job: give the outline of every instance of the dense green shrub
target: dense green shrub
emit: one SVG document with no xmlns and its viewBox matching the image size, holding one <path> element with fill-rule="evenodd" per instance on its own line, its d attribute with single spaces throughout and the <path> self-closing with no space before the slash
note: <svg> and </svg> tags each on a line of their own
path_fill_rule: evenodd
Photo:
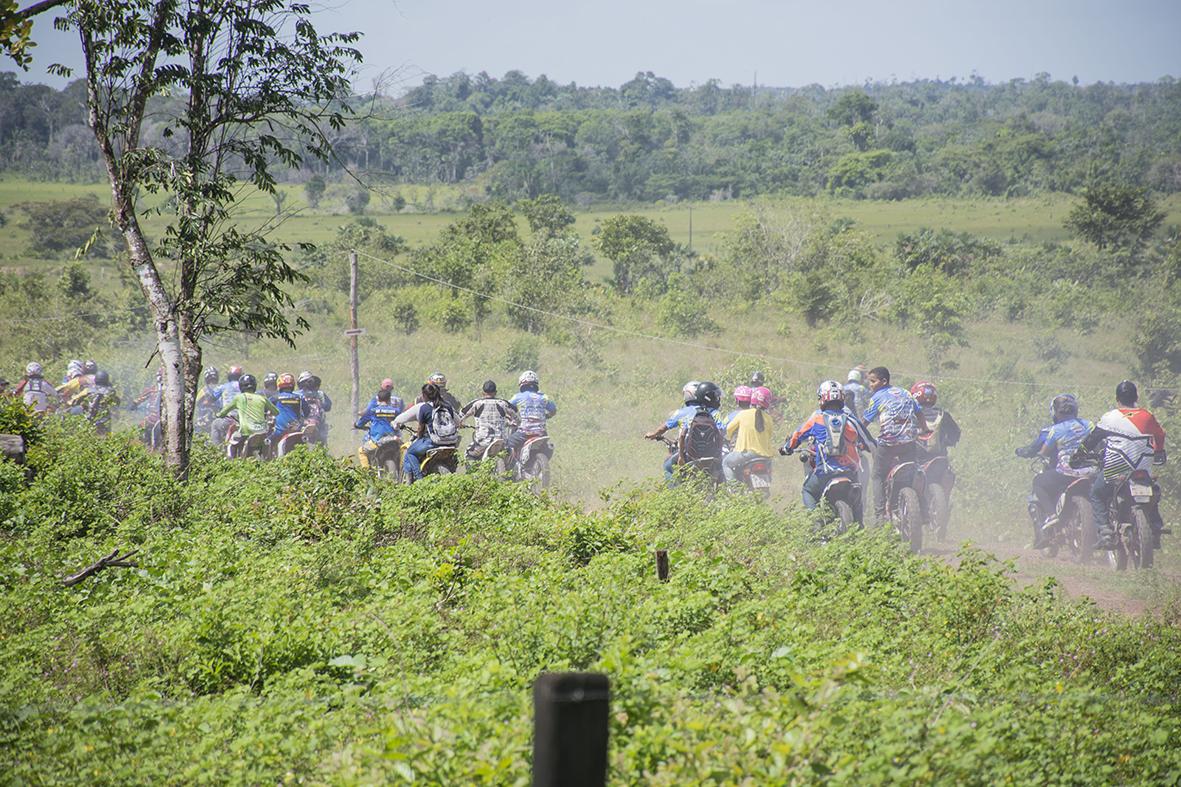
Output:
<svg viewBox="0 0 1181 787">
<path fill-rule="evenodd" d="M 336 782 L 519 783 L 529 778 L 530 684 L 541 669 L 595 669 L 612 677 L 610 765 L 613 782 L 968 782 L 1171 783 L 1181 772 L 1177 674 L 1181 673 L 1181 630 L 1149 619 L 1121 619 L 1061 598 L 1049 583 L 1018 591 L 1004 565 L 979 552 L 963 552 L 957 565 L 912 557 L 884 531 L 866 531 L 817 544 L 806 517 L 779 514 L 745 496 L 705 499 L 692 489 L 633 488 L 594 514 L 554 502 L 480 472 L 403 487 L 377 481 L 314 450 L 299 449 L 278 463 L 231 463 L 200 449 L 188 488 L 178 488 L 160 463 L 121 438 L 98 442 L 76 424 L 51 427 L 37 453 L 41 472 L 30 488 L 0 482 L 0 511 L 21 511 L 3 520 L 0 556 L 0 766 L 11 781 L 82 781 L 99 784 L 195 782 Z M 110 569 L 67 591 L 57 580 L 113 547 L 139 545 L 140 569 Z M 670 550 L 672 581 L 658 583 L 650 563 L 652 548 Z"/>
</svg>

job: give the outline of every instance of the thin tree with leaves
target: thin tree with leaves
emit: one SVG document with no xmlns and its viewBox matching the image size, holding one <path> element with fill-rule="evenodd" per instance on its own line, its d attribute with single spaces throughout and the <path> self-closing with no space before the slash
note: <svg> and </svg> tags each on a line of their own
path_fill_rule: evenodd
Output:
<svg viewBox="0 0 1181 787">
<path fill-rule="evenodd" d="M 325 161 L 332 153 L 326 132 L 341 129 L 349 112 L 350 71 L 360 60 L 356 33 L 320 35 L 312 24 L 310 6 L 285 0 L 72 0 L 56 27 L 77 31 L 83 51 L 89 125 L 94 133 L 111 187 L 113 223 L 126 245 L 129 264 L 148 305 L 165 376 L 162 406 L 166 460 L 181 479 L 187 476 L 193 407 L 202 363 L 202 338 L 228 330 L 291 342 L 307 323 L 287 312 L 293 304 L 283 288 L 303 278 L 284 258 L 285 247 L 267 239 L 273 221 L 250 229 L 235 221 L 235 209 L 252 186 L 274 195 L 276 167 L 298 168 L 307 156 Z M 148 238 L 140 224 L 142 195 L 155 195 L 152 211 L 167 218 L 162 238 Z M 148 114 L 174 148 L 146 145 L 142 132 Z"/>
</svg>

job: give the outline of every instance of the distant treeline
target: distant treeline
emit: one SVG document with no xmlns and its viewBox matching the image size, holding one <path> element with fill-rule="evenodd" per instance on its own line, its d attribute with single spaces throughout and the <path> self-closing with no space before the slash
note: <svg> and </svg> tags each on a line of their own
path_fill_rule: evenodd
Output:
<svg viewBox="0 0 1181 787">
<path fill-rule="evenodd" d="M 1181 191 L 1181 82 L 1170 77 L 1151 84 L 1081 86 L 1041 76 L 991 85 L 981 79 L 868 84 L 862 87 L 827 89 L 816 85 L 797 89 L 721 85 L 716 81 L 682 89 L 648 71 L 617 88 L 586 88 L 511 71 L 498 80 L 485 74 L 428 78 L 400 98 L 356 97 L 354 109 L 363 117 L 335 136 L 339 161 L 317 173 L 330 177 L 347 167 L 387 182 L 480 183 L 489 196 L 513 199 L 554 192 L 571 201 L 727 198 L 773 192 L 807 195 L 825 192 L 852 197 L 895 199 L 925 195 L 1023 195 L 1046 191 L 1074 191 L 1094 178 L 1113 179 L 1166 192 Z M 60 91 L 41 85 L 21 85 L 14 74 L 0 74 L 0 169 L 35 177 L 89 181 L 100 177 L 92 138 L 84 125 L 83 86 L 77 81 Z"/>
</svg>

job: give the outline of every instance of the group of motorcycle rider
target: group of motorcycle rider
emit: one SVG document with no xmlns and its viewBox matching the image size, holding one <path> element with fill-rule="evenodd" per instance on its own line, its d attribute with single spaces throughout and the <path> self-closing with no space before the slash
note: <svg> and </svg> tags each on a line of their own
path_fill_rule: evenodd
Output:
<svg viewBox="0 0 1181 787">
<path fill-rule="evenodd" d="M 887 476 L 896 464 L 946 455 L 961 437 L 960 426 L 939 402 L 935 384 L 921 379 L 908 389 L 893 385 L 888 368 L 859 366 L 848 373 L 846 384 L 824 379 L 817 388 L 817 407 L 776 450 L 772 413 L 783 404 L 765 384 L 761 372 L 733 390 L 735 409 L 723 415 L 721 387 L 710 381 L 691 381 L 682 388 L 683 404 L 644 437 L 661 440 L 676 430 L 663 471 L 671 483 L 679 466 L 714 456 L 718 480 L 736 484 L 745 462 L 806 451 L 807 470 L 802 488 L 803 504 L 810 510 L 820 505 L 827 483 L 842 476 L 866 486 L 865 452 L 873 453 L 873 506 L 879 522 L 886 516 Z M 1029 506 L 1037 549 L 1044 545 L 1057 521 L 1056 502 L 1064 490 L 1079 478 L 1091 479 L 1089 496 L 1097 539 L 1095 549 L 1111 549 L 1116 539 L 1108 515 L 1112 494 L 1133 475 L 1165 462 L 1165 432 L 1150 411 L 1137 406 L 1139 394 L 1134 382 L 1123 381 L 1116 387 L 1116 405 L 1095 424 L 1079 416 L 1077 398 L 1068 392 L 1053 397 L 1050 408 L 1051 421 L 1030 443 L 1015 450 L 1020 457 L 1045 459 L 1047 466 L 1035 477 Z M 518 378 L 518 391 L 509 399 L 500 398 L 495 380 L 484 382 L 481 396 L 464 405 L 448 390 L 445 374 L 431 374 L 411 407 L 393 392 L 393 380 L 386 378 L 352 425 L 366 433 L 357 457 L 367 467 L 376 448 L 406 428 L 414 435 L 402 454 L 402 471 L 409 482 L 422 478 L 421 459 L 434 448 L 459 446 L 459 429 L 472 421 L 473 435 L 467 450 L 468 459 L 479 459 L 495 441 L 503 441 L 511 457 L 532 437 L 547 435 L 547 422 L 558 412 L 555 403 L 540 390 L 538 374 L 527 370 Z M 233 365 L 222 383 L 218 368 L 206 368 L 196 403 L 195 423 L 215 444 L 233 447 L 255 434 L 266 434 L 268 444 L 299 430 L 308 442 L 327 444 L 328 429 L 325 417 L 334 404 L 312 372 L 265 374 L 261 393 L 256 378 Z M 59 411 L 87 417 L 102 435 L 110 432 L 113 411 L 121 402 L 108 373 L 92 361 L 71 360 L 59 385 L 46 381 L 41 363 L 30 362 L 17 386 L 9 392 L 7 380 L 0 380 L 0 394 L 19 397 L 36 413 Z M 128 403 L 131 408 L 144 407 L 145 438 L 159 422 L 163 374 L 157 371 L 156 382 Z M 1157 539 L 1164 526 L 1156 505 L 1149 516 Z M 878 422 L 876 438 L 867 428 Z"/>
<path fill-rule="evenodd" d="M 66 374 L 57 386 L 44 377 L 44 371 L 40 362 L 32 361 L 26 365 L 25 374 L 10 394 L 23 400 L 24 404 L 35 412 L 42 415 L 55 412 L 84 416 L 93 423 L 99 434 L 109 434 L 112 423 L 112 412 L 120 403 L 119 397 L 112 385 L 109 373 L 99 368 L 95 360 L 72 360 L 68 363 Z M 0 391 L 7 389 L 7 381 L 3 381 Z"/>
<path fill-rule="evenodd" d="M 944 456 L 960 441 L 961 429 L 950 413 L 939 405 L 936 385 L 922 379 L 907 389 L 893 385 L 887 367 L 851 369 L 845 384 L 826 379 L 817 387 L 817 409 L 791 434 L 777 452 L 783 456 L 805 449 L 807 469 L 802 488 L 803 503 L 810 511 L 820 505 L 825 487 L 837 476 L 860 482 L 866 478 L 864 452 L 873 453 L 873 505 L 877 521 L 885 519 L 887 504 L 887 480 L 891 469 L 903 462 L 920 462 L 933 456 Z M 1109 503 L 1116 489 L 1136 471 L 1147 471 L 1165 461 L 1165 432 L 1149 411 L 1137 406 L 1139 395 L 1133 382 L 1123 381 L 1116 388 L 1117 407 L 1104 415 L 1096 425 L 1079 417 L 1077 397 L 1061 393 L 1051 401 L 1052 424 L 1041 431 L 1032 443 L 1016 450 L 1019 457 L 1041 456 L 1053 463 L 1034 479 L 1030 510 L 1034 521 L 1035 547 L 1042 547 L 1056 521 L 1055 509 L 1058 496 L 1077 477 L 1093 477 L 1090 499 L 1097 539 L 1094 549 L 1114 549 L 1115 535 L 1109 520 Z M 775 398 L 757 372 L 749 385 L 739 385 L 733 392 L 736 409 L 723 416 L 720 387 L 711 382 L 691 381 L 682 388 L 684 404 L 644 437 L 661 441 L 669 431 L 677 430 L 678 440 L 669 442 L 670 454 L 663 465 L 666 478 L 673 481 L 678 464 L 698 464 L 702 458 L 718 457 L 720 480 L 735 484 L 739 467 L 753 459 L 774 457 L 770 410 Z M 1150 517 L 1157 540 L 1163 528 L 1158 506 L 1152 506 Z M 954 483 L 954 474 L 947 468 L 947 489 Z M 875 421 L 879 426 L 876 438 L 867 429 Z"/>
<path fill-rule="evenodd" d="M 410 428 L 414 438 L 404 451 L 402 465 L 403 476 L 411 483 L 422 478 L 422 462 L 427 453 L 437 448 L 456 448 L 459 443 L 459 428 L 474 420 L 474 433 L 467 450 L 468 459 L 480 459 L 494 442 L 503 441 L 510 457 L 515 457 L 528 439 L 547 435 L 547 421 L 557 413 L 556 404 L 540 391 L 538 374 L 528 369 L 518 379 L 518 392 L 509 401 L 499 397 L 496 383 L 492 379 L 484 382 L 481 396 L 463 406 L 448 389 L 446 376 L 437 371 L 428 378 L 414 404 L 407 408 L 401 398 L 392 394 L 393 382 L 388 378 L 383 380 L 376 395 L 356 421 L 354 428 L 368 430 L 358 454 L 361 464 L 369 466 L 372 453 L 385 441 L 397 437 L 399 428 Z"/>
<path fill-rule="evenodd" d="M 1124 380 L 1115 389 L 1116 407 L 1103 415 L 1097 424 L 1079 417 L 1077 397 L 1067 393 L 1056 395 L 1050 405 L 1051 424 L 1041 430 L 1031 443 L 1016 449 L 1016 455 L 1025 458 L 1041 457 L 1047 466 L 1034 478 L 1030 506 L 1035 538 L 1034 546 L 1040 548 L 1046 544 L 1058 520 L 1056 500 L 1077 479 L 1091 479 L 1089 498 L 1097 538 L 1094 549 L 1109 550 L 1116 546 L 1116 537 L 1109 515 L 1111 499 L 1116 490 L 1135 474 L 1143 472 L 1151 478 L 1152 465 L 1162 465 L 1166 462 L 1165 432 L 1156 419 L 1147 409 L 1138 407 L 1139 393 L 1134 382 Z M 1153 504 L 1145 510 L 1157 542 L 1164 529 L 1158 505 Z M 1159 499 L 1159 489 L 1154 489 L 1154 497 Z"/>
</svg>

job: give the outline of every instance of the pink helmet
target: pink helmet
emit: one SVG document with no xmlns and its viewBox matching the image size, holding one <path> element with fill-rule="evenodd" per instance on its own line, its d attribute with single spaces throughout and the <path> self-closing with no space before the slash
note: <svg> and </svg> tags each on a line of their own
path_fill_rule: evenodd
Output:
<svg viewBox="0 0 1181 787">
<path fill-rule="evenodd" d="M 745 385 L 740 385 L 734 389 L 733 395 L 736 402 L 740 404 L 751 402 L 753 389 L 749 386 Z"/>
<path fill-rule="evenodd" d="M 753 389 L 751 396 L 751 404 L 756 407 L 762 409 L 767 409 L 772 404 L 773 395 L 770 389 L 761 386 Z"/>
</svg>

